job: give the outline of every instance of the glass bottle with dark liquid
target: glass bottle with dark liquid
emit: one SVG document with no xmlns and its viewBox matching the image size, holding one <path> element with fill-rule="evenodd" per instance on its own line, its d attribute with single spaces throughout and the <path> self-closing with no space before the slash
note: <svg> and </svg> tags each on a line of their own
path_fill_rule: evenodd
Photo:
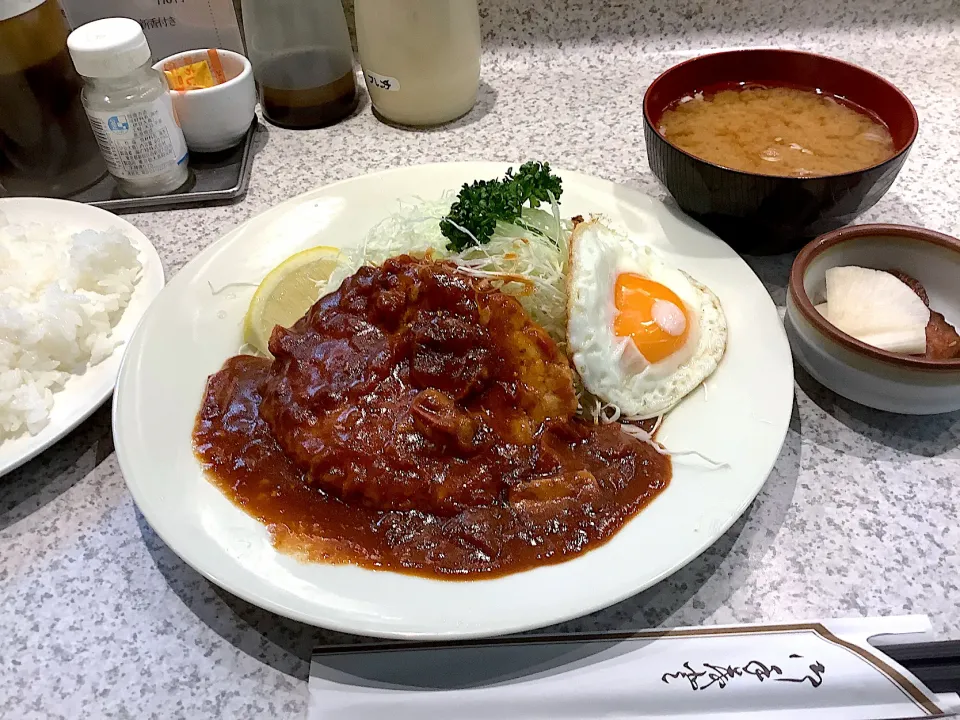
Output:
<svg viewBox="0 0 960 720">
<path fill-rule="evenodd" d="M 106 169 L 80 101 L 82 82 L 74 68 L 66 47 L 68 31 L 56 0 L 0 0 L 0 187 L 0 194 L 56 196 L 66 196 L 84 189 L 104 176 Z"/>
<path fill-rule="evenodd" d="M 248 51 L 258 88 L 264 118 L 278 126 L 298 129 L 321 127 L 337 122 L 351 113 L 358 106 L 358 94 L 348 31 L 340 0 L 242 0 L 243 21 Z"/>
<path fill-rule="evenodd" d="M 264 62 L 254 74 L 258 83 L 262 111 L 268 120 L 280 126 L 295 128 L 319 127 L 335 123 L 353 111 L 358 104 L 358 93 L 352 67 L 343 72 L 342 58 L 319 49 L 284 53 Z"/>
</svg>

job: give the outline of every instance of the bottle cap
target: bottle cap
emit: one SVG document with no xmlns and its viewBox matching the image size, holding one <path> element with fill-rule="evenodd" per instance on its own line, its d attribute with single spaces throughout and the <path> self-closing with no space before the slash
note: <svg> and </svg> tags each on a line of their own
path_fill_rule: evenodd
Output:
<svg viewBox="0 0 960 720">
<path fill-rule="evenodd" d="M 12 18 L 30 11 L 41 5 L 45 0 L 0 0 L 0 22 Z"/>
<path fill-rule="evenodd" d="M 83 76 L 97 78 L 112 78 L 127 75 L 149 61 L 151 54 L 148 44 L 140 24 L 130 18 L 106 18 L 85 24 L 70 33 L 67 42 L 69 52 L 78 73 Z"/>
</svg>

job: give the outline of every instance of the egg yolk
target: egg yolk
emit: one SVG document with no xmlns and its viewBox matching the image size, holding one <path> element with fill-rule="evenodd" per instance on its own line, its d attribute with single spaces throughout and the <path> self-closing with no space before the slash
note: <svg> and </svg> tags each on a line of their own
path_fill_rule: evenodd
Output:
<svg viewBox="0 0 960 720">
<path fill-rule="evenodd" d="M 618 312 L 614 320 L 614 333 L 620 337 L 630 337 L 646 360 L 651 363 L 659 362 L 679 350 L 685 344 L 689 331 L 689 319 L 683 302 L 670 288 L 635 273 L 620 273 L 617 278 L 615 288 L 615 305 Z"/>
</svg>

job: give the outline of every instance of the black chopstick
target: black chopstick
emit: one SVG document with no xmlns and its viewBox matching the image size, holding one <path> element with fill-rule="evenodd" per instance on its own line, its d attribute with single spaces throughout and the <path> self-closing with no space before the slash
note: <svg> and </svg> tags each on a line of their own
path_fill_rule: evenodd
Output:
<svg viewBox="0 0 960 720">
<path fill-rule="evenodd" d="M 939 641 L 919 643 L 886 645 L 878 649 L 911 672 L 934 693 L 960 693 L 960 641 Z"/>
</svg>

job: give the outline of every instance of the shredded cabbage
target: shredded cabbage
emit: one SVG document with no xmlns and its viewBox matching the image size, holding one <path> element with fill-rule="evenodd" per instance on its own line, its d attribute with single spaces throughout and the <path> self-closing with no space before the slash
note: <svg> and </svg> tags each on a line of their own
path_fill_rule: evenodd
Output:
<svg viewBox="0 0 960 720">
<path fill-rule="evenodd" d="M 404 253 L 420 256 L 428 254 L 437 259 L 447 259 L 459 265 L 464 273 L 490 279 L 497 288 L 516 297 L 536 323 L 541 325 L 562 348 L 566 348 L 566 274 L 568 262 L 568 241 L 573 228 L 572 221 L 561 219 L 556 199 L 551 197 L 551 210 L 524 208 L 517 224 L 498 222 L 490 242 L 482 245 L 473 245 L 458 253 L 447 250 L 447 239 L 440 232 L 440 220 L 448 214 L 456 193 L 448 192 L 440 200 L 428 201 L 402 202 L 398 211 L 372 228 L 357 248 L 345 250 L 348 259 L 330 276 L 327 287 L 332 290 L 361 266 L 379 264 L 391 257 Z"/>
</svg>

